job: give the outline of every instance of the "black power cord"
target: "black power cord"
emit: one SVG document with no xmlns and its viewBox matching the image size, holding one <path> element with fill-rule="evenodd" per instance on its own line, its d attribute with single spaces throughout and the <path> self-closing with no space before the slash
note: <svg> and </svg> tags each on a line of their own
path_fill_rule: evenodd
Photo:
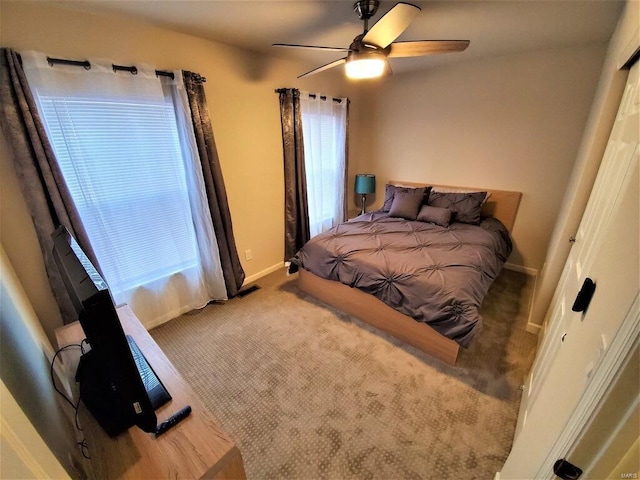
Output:
<svg viewBox="0 0 640 480">
<path fill-rule="evenodd" d="M 79 423 L 79 407 L 81 399 L 80 396 L 75 404 L 62 390 L 60 390 L 56 384 L 54 370 L 55 362 L 59 354 L 71 348 L 78 348 L 81 350 L 81 354 L 85 354 L 84 343 L 87 341 L 84 338 L 80 344 L 71 344 L 63 347 L 56 351 L 52 359 L 50 366 L 50 373 L 52 385 L 56 391 L 74 410 L 74 417 L 76 429 L 82 432 L 82 429 Z M 88 446 L 84 437 L 77 444 L 84 458 L 90 459 L 88 452 Z"/>
</svg>

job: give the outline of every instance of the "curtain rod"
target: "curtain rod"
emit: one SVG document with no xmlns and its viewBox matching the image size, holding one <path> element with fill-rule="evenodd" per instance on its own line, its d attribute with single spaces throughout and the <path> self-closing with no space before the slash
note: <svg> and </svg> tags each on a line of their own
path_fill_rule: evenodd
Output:
<svg viewBox="0 0 640 480">
<path fill-rule="evenodd" d="M 280 88 L 275 90 L 276 93 L 285 93 L 288 89 L 284 88 Z M 337 103 L 341 103 L 343 99 L 337 98 L 332 98 L 330 99 Z M 320 99 L 326 101 L 329 97 L 322 95 L 321 94 Z M 309 97 L 316 99 L 316 94 L 308 93 Z M 347 97 L 346 102 L 349 103 L 349 99 Z M 291 89 L 294 90 L 296 89 Z"/>
<path fill-rule="evenodd" d="M 91 65 L 89 61 L 86 60 L 82 61 L 47 57 L 47 61 L 50 66 L 57 64 L 76 66 L 81 66 L 87 70 L 91 69 Z M 133 75 L 137 75 L 138 71 L 137 67 L 133 66 L 124 66 L 112 64 L 113 72 L 122 71 L 127 71 Z M 156 76 L 165 76 L 174 79 L 174 75 L 173 72 L 157 70 L 155 70 Z"/>
</svg>

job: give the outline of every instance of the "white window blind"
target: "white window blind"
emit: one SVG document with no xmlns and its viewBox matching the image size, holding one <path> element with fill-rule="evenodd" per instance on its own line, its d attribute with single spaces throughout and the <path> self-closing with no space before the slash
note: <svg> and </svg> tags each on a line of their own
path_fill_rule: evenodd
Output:
<svg viewBox="0 0 640 480">
<path fill-rule="evenodd" d="M 90 238 L 104 276 L 113 283 L 119 283 L 124 290 L 136 287 L 196 265 L 198 257 L 183 164 L 172 105 L 132 99 L 97 99 L 93 98 L 71 99 L 63 97 L 40 96 L 40 104 L 46 121 L 51 142 L 68 187 Z M 98 234 L 104 229 L 105 235 Z"/>
</svg>

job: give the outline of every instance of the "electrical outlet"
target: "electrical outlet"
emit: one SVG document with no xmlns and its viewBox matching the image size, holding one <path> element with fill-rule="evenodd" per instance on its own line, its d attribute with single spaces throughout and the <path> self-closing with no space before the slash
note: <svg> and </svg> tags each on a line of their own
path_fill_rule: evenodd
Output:
<svg viewBox="0 0 640 480">
<path fill-rule="evenodd" d="M 252 253 L 251 249 L 247 249 L 246 251 L 245 249 L 245 259 L 248 261 L 252 260 Z"/>
</svg>

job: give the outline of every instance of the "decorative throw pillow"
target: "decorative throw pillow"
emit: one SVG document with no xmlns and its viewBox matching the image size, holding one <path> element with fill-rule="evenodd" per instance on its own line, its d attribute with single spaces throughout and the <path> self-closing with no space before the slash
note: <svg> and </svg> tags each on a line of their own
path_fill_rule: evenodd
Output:
<svg viewBox="0 0 640 480">
<path fill-rule="evenodd" d="M 462 193 L 454 193 L 432 192 L 429 198 L 428 205 L 438 207 L 450 209 L 454 214 L 453 221 L 477 225 L 481 222 L 481 210 L 483 202 L 486 196 L 486 192 Z"/>
<path fill-rule="evenodd" d="M 429 193 L 432 187 L 420 187 L 416 188 L 408 187 L 404 187 L 388 184 L 385 187 L 385 198 L 384 203 L 381 210 L 385 212 L 389 212 L 393 203 L 394 197 L 397 192 L 414 192 L 423 195 L 423 203 L 426 204 L 428 199 Z"/>
<path fill-rule="evenodd" d="M 401 191 L 395 193 L 391 207 L 389 211 L 389 216 L 404 218 L 410 220 L 415 220 L 424 200 L 424 193 L 422 192 Z"/>
<path fill-rule="evenodd" d="M 452 211 L 446 208 L 436 207 L 435 206 L 423 205 L 420 210 L 417 216 L 416 220 L 424 222 L 433 223 L 440 226 L 444 227 L 448 227 L 451 220 L 452 215 Z"/>
</svg>

